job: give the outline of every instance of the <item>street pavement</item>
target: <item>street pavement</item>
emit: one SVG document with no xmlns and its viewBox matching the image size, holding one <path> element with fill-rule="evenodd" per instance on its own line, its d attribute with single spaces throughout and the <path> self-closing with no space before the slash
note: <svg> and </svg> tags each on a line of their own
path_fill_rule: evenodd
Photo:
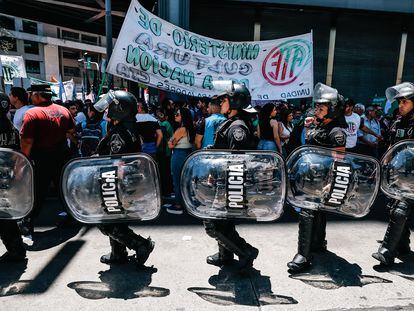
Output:
<svg viewBox="0 0 414 311">
<path fill-rule="evenodd" d="M 382 239 L 386 228 L 385 197 L 380 196 L 376 202 L 374 210 L 366 219 L 356 220 L 330 216 L 327 227 L 328 251 L 325 255 L 315 254 L 313 269 L 301 274 L 289 275 L 286 264 L 296 252 L 297 238 L 297 217 L 288 207 L 282 218 L 274 223 L 245 223 L 238 225 L 239 233 L 261 251 L 252 269 L 241 275 L 233 265 L 222 269 L 205 264 L 205 257 L 217 250 L 216 242 L 206 235 L 200 221 L 188 215 L 171 215 L 163 211 L 157 220 L 133 227 L 134 231 L 144 236 L 150 236 L 157 244 L 144 269 L 138 269 L 131 263 L 119 266 L 107 266 L 99 262 L 100 255 L 109 252 L 109 241 L 95 227 L 76 225 L 56 227 L 57 212 L 61 207 L 59 202 L 52 198 L 47 201 L 38 220 L 33 245 L 28 247 L 28 261 L 21 264 L 0 265 L 0 310 L 174 310 L 178 311 L 205 310 L 414 310 L 414 253 L 400 261 L 389 271 L 382 269 L 370 255 L 378 246 L 377 240 Z M 0 252 L 5 250 L 1 243 Z"/>
</svg>

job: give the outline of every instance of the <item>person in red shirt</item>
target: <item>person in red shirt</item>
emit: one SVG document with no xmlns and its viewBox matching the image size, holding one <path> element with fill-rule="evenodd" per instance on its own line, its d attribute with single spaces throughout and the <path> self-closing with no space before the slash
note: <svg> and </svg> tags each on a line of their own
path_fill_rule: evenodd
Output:
<svg viewBox="0 0 414 311">
<path fill-rule="evenodd" d="M 27 111 L 24 117 L 23 124 L 20 132 L 21 140 L 21 151 L 34 162 L 35 186 L 35 205 L 32 212 L 21 224 L 21 228 L 22 232 L 27 238 L 32 239 L 33 229 L 33 220 L 39 213 L 41 205 L 47 194 L 50 183 L 53 181 L 56 187 L 60 186 L 60 177 L 63 166 L 69 158 L 70 154 L 67 142 L 67 137 L 75 142 L 75 124 L 73 118 L 68 110 L 64 107 L 52 103 L 51 99 L 54 94 L 48 84 L 32 85 L 28 90 L 30 99 L 35 107 Z"/>
</svg>

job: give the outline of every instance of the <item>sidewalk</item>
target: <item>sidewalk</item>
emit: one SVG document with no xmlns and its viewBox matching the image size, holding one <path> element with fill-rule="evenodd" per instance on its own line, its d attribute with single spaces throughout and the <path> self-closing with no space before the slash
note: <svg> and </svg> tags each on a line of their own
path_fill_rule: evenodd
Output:
<svg viewBox="0 0 414 311">
<path fill-rule="evenodd" d="M 296 252 L 297 234 L 297 223 L 291 222 L 264 224 L 243 224 L 238 226 L 241 235 L 261 251 L 252 271 L 246 276 L 241 276 L 231 267 L 224 270 L 205 264 L 205 256 L 216 252 L 216 243 L 205 234 L 201 224 L 188 216 L 163 215 L 171 220 L 172 224 L 163 224 L 163 220 L 143 226 L 134 227 L 135 232 L 150 237 L 156 242 L 156 246 L 147 263 L 147 269 L 139 271 L 131 264 L 110 267 L 99 262 L 100 255 L 109 252 L 109 241 L 94 227 L 85 227 L 74 229 L 58 229 L 51 227 L 38 227 L 34 245 L 29 248 L 27 265 L 0 266 L 0 295 L 0 310 L 175 310 L 179 311 L 196 310 L 403 310 L 414 310 L 413 284 L 414 278 L 414 252 L 406 263 L 398 263 L 391 272 L 382 272 L 374 270 L 376 263 L 370 254 L 378 247 L 376 240 L 381 239 L 386 229 L 385 222 L 376 220 L 356 221 L 345 220 L 328 222 L 327 231 L 329 253 L 325 256 L 316 255 L 312 272 L 290 277 L 286 265 Z M 5 250 L 0 243 L 0 252 Z"/>
</svg>

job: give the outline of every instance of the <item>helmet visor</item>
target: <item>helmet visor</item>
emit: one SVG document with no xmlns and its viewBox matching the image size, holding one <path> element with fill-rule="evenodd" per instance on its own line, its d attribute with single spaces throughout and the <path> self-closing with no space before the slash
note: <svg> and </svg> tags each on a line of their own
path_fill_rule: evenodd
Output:
<svg viewBox="0 0 414 311">
<path fill-rule="evenodd" d="M 316 103 L 328 103 L 337 101 L 338 95 L 338 91 L 335 89 L 324 84 L 320 83 L 317 83 L 314 89 L 313 101 Z"/>
<path fill-rule="evenodd" d="M 390 87 L 386 89 L 386 97 L 388 101 L 392 102 L 399 99 L 404 98 L 409 99 L 413 97 L 414 95 L 414 85 L 409 82 L 405 82 L 400 84 Z"/>
<path fill-rule="evenodd" d="M 94 107 L 97 111 L 102 112 L 106 110 L 112 102 L 116 101 L 116 98 L 115 93 L 113 90 L 109 90 L 109 92 L 104 95 L 99 99 L 97 103 L 95 103 Z"/>
</svg>

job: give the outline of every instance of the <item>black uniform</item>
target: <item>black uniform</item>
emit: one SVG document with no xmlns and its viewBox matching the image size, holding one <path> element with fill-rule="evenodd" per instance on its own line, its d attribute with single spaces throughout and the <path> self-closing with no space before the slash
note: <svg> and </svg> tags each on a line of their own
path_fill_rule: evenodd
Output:
<svg viewBox="0 0 414 311">
<path fill-rule="evenodd" d="M 406 254 L 410 252 L 410 229 L 407 220 L 414 205 L 414 202 L 409 200 L 402 201 L 394 200 L 389 204 L 390 212 L 390 221 L 383 241 L 377 253 L 373 253 L 373 257 L 385 264 L 392 264 L 395 257 L 399 254 Z M 410 139 L 414 139 L 414 113 L 413 111 L 406 116 L 399 118 L 390 128 L 389 132 L 391 144 L 394 144 L 402 140 Z"/>
<path fill-rule="evenodd" d="M 147 259 L 155 244 L 150 239 L 146 239 L 136 234 L 125 224 L 101 224 L 98 227 L 102 233 L 109 237 L 112 250 L 111 254 L 102 256 L 101 261 L 105 263 L 117 263 L 126 262 L 127 258 L 127 248 L 132 249 L 136 251 L 136 260 L 138 264 L 143 264 Z M 98 155 L 109 155 L 141 152 L 141 145 L 138 134 L 138 129 L 135 120 L 123 121 L 116 125 L 112 126 L 108 133 L 100 142 L 97 149 Z"/>
<path fill-rule="evenodd" d="M 301 209 L 299 216 L 299 228 L 298 249 L 298 253 L 293 260 L 293 262 L 300 262 L 305 260 L 309 263 L 310 262 L 311 252 L 324 251 L 326 250 L 327 244 L 325 239 L 326 233 L 326 215 L 324 212 L 305 209 Z M 334 120 L 325 125 L 319 125 L 312 129 L 310 129 L 307 135 L 307 144 L 318 146 L 329 148 L 345 147 L 346 141 L 346 135 L 337 120 Z M 291 262 L 287 265 L 291 268 Z"/>
<path fill-rule="evenodd" d="M 258 256 L 258 250 L 246 242 L 238 233 L 233 222 L 229 220 L 205 220 L 204 224 L 206 232 L 209 236 L 217 240 L 219 249 L 219 253 L 207 258 L 207 262 L 211 264 L 218 265 L 229 263 L 233 260 L 233 255 L 236 254 L 239 258 L 240 268 L 246 268 L 251 266 L 253 261 Z M 230 149 L 234 150 L 243 149 L 254 149 L 250 146 L 253 139 L 253 131 L 245 122 L 236 115 L 221 124 L 217 130 L 213 149 Z"/>
<path fill-rule="evenodd" d="M 15 220 L 0 220 L 0 237 L 4 244 L 8 252 L 0 258 L 0 262 L 12 261 L 24 259 L 26 255 L 26 251 L 23 244 L 19 228 Z M 0 148 L 10 148 L 14 150 L 20 150 L 19 134 L 5 114 L 0 114 Z"/>
</svg>

